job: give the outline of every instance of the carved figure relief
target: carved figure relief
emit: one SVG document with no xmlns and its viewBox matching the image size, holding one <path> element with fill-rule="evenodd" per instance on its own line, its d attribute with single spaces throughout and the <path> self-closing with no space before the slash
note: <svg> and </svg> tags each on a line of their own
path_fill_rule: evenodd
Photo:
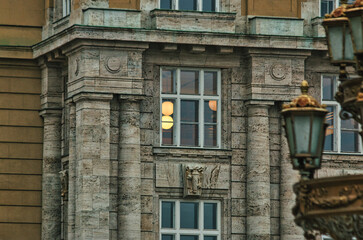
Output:
<svg viewBox="0 0 363 240">
<path fill-rule="evenodd" d="M 61 181 L 61 197 L 62 197 L 64 201 L 68 199 L 68 170 L 63 170 L 59 172 Z"/>
<path fill-rule="evenodd" d="M 201 167 L 192 167 L 186 166 L 184 169 L 184 197 L 191 196 L 200 196 L 202 192 L 203 174 L 203 170 L 205 170 Z"/>
<path fill-rule="evenodd" d="M 105 67 L 109 72 L 114 74 L 119 72 L 121 69 L 121 62 L 120 58 L 116 57 L 108 57 L 105 61 Z"/>
<path fill-rule="evenodd" d="M 278 64 L 274 64 L 270 67 L 269 72 L 270 76 L 275 80 L 278 81 L 284 80 L 286 77 L 286 67 L 284 65 L 277 63 Z"/>
</svg>

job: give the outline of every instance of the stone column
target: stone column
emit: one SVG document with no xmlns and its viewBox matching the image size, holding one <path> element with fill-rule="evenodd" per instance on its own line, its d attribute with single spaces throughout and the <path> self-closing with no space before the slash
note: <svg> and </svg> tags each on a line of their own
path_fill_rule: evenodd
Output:
<svg viewBox="0 0 363 240">
<path fill-rule="evenodd" d="M 268 105 L 261 103 L 250 103 L 248 106 L 248 125 L 247 148 L 247 231 L 247 240 L 270 240 L 270 167 L 269 144 L 269 128 Z"/>
<path fill-rule="evenodd" d="M 141 240 L 141 174 L 140 151 L 140 105 L 139 100 L 129 99 L 121 99 L 120 126 L 119 156 L 118 161 L 119 161 L 118 186 L 118 240 Z"/>
<path fill-rule="evenodd" d="M 42 193 L 42 240 L 47 240 L 51 239 L 57 240 L 61 239 L 61 188 L 59 171 L 61 171 L 61 110 L 45 110 L 41 112 L 41 114 L 44 120 L 43 155 Z"/>
<path fill-rule="evenodd" d="M 294 217 L 292 213 L 292 209 L 295 204 L 295 195 L 293 191 L 293 184 L 299 181 L 299 175 L 297 170 L 293 170 L 290 158 L 289 153 L 288 145 L 284 129 L 281 129 L 281 171 L 280 194 L 280 240 L 304 240 L 304 234 L 301 228 L 297 226 L 294 222 Z"/>
<path fill-rule="evenodd" d="M 80 240 L 89 239 L 106 240 L 110 240 L 110 228 L 109 224 L 110 220 L 110 101 L 113 97 L 112 94 L 103 94 L 81 93 L 72 98 L 76 105 L 76 172 L 75 229 L 75 239 Z"/>
</svg>

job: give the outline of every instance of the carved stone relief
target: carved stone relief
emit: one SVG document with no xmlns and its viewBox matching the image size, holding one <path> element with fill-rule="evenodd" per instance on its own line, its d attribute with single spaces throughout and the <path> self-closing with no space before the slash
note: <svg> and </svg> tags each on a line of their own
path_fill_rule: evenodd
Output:
<svg viewBox="0 0 363 240">
<path fill-rule="evenodd" d="M 120 58 L 116 57 L 108 57 L 105 61 L 104 63 L 107 70 L 109 72 L 114 74 L 120 72 L 121 66 L 121 62 Z"/>
<path fill-rule="evenodd" d="M 59 172 L 61 181 L 61 196 L 63 200 L 64 201 L 68 200 L 68 170 L 63 170 Z"/>
<path fill-rule="evenodd" d="M 291 83 L 292 74 L 291 65 L 291 60 L 289 59 L 278 59 L 272 58 L 270 59 L 266 59 L 265 62 L 265 83 L 270 84 L 276 85 L 287 84 Z"/>
<path fill-rule="evenodd" d="M 203 175 L 204 169 L 203 167 L 195 167 L 185 166 L 183 167 L 184 173 L 184 197 L 193 196 L 201 196 L 202 192 Z"/>
</svg>

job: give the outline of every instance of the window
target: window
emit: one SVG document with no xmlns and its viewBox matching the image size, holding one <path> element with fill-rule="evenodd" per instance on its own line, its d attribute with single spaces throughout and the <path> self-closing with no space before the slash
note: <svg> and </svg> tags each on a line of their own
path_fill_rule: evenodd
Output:
<svg viewBox="0 0 363 240">
<path fill-rule="evenodd" d="M 335 101 L 334 96 L 337 88 L 338 80 L 336 76 L 323 75 L 322 78 L 322 103 L 327 105 L 327 110 L 330 112 L 327 114 L 326 121 L 329 125 L 326 132 L 326 136 L 325 140 L 324 149 L 326 151 L 342 153 L 345 152 L 354 153 L 361 152 L 359 134 L 359 126 L 357 122 L 352 119 L 342 120 L 338 117 L 341 109 L 339 104 Z"/>
<path fill-rule="evenodd" d="M 322 235 L 322 240 L 333 240 L 331 237 L 324 235 Z M 356 240 L 355 236 L 354 238 L 353 236 L 352 240 Z"/>
<path fill-rule="evenodd" d="M 63 11 L 62 15 L 63 13 L 63 17 L 64 17 L 70 14 L 71 8 L 71 0 L 63 0 L 62 5 Z"/>
<path fill-rule="evenodd" d="M 324 14 L 330 14 L 335 8 L 339 6 L 339 0 L 320 0 L 320 16 L 323 17 L 326 15 Z M 355 0 L 348 0 L 348 4 L 351 4 L 355 2 Z"/>
<path fill-rule="evenodd" d="M 221 89 L 220 78 L 220 70 L 196 69 L 161 68 L 161 126 L 161 145 L 178 146 L 201 147 L 220 147 L 220 108 L 220 93 Z"/>
<path fill-rule="evenodd" d="M 160 240 L 220 240 L 220 202 L 204 201 L 162 200 L 160 206 L 161 211 L 160 218 Z"/>
<path fill-rule="evenodd" d="M 199 11 L 214 12 L 218 11 L 218 1 L 216 0 L 160 0 L 160 8 L 163 9 L 185 10 Z"/>
</svg>

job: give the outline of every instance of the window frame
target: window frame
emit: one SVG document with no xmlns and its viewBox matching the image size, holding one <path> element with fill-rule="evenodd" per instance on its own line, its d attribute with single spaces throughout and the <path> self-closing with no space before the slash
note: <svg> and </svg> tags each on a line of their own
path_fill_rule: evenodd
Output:
<svg viewBox="0 0 363 240">
<path fill-rule="evenodd" d="M 361 155 L 363 150 L 362 147 L 361 138 L 358 132 L 362 129 L 358 123 L 358 130 L 357 128 L 358 136 L 358 151 L 354 152 L 346 152 L 341 150 L 341 132 L 342 134 L 341 121 L 342 121 L 339 116 L 340 115 L 341 107 L 339 103 L 334 99 L 335 100 L 324 100 L 323 97 L 323 89 L 324 91 L 323 82 L 323 78 L 326 77 L 334 77 L 334 88 L 335 90 L 333 95 L 335 95 L 336 91 L 338 88 L 339 84 L 339 80 L 337 75 L 331 74 L 321 74 L 320 86 L 321 88 L 320 92 L 321 100 L 321 104 L 323 104 L 327 106 L 327 107 L 331 106 L 335 108 L 336 113 L 333 118 L 334 133 L 335 135 L 333 138 L 333 149 L 332 151 L 323 149 L 323 152 L 327 154 L 336 154 Z"/>
<path fill-rule="evenodd" d="M 72 1 L 70 0 L 62 0 L 62 16 L 65 17 L 69 15 L 70 15 L 71 11 L 71 9 Z"/>
<path fill-rule="evenodd" d="M 193 11 L 206 12 L 210 12 L 208 11 L 203 11 L 203 0 L 196 0 L 197 2 L 197 9 L 195 10 L 179 10 L 179 1 L 181 0 L 171 0 L 171 9 L 167 9 L 163 8 L 163 10 L 169 10 L 186 11 Z M 210 11 L 213 12 L 219 12 L 220 4 L 219 5 L 219 0 L 215 0 L 215 11 Z M 159 0 L 158 3 L 158 8 L 161 9 L 161 1 L 163 0 Z"/>
<path fill-rule="evenodd" d="M 198 240 L 204 240 L 204 236 L 216 236 L 217 240 L 221 240 L 221 222 L 222 218 L 221 209 L 221 202 L 216 200 L 198 200 L 176 199 L 160 199 L 159 204 L 159 240 L 162 240 L 162 235 L 167 234 L 174 235 L 174 240 L 180 240 L 180 235 L 198 235 Z M 181 229 L 180 226 L 180 202 L 193 203 L 198 203 L 198 229 L 189 229 L 191 228 Z M 208 229 L 204 229 L 204 203 L 217 203 L 216 229 L 214 230 Z M 162 202 L 174 202 L 174 228 L 162 228 Z"/>
<path fill-rule="evenodd" d="M 333 6 L 334 5 L 333 9 L 334 9 L 340 6 L 339 5 L 340 0 L 333 0 L 334 2 Z M 319 0 L 319 15 L 320 17 L 324 17 L 325 16 L 321 16 L 321 11 L 322 5 L 321 7 L 322 1 L 323 0 Z M 348 0 L 348 4 L 354 3 L 355 0 Z M 329 14 L 331 13 L 327 13 L 325 14 Z"/>
<path fill-rule="evenodd" d="M 160 129 L 159 133 L 160 139 L 160 146 L 163 147 L 194 148 L 215 149 L 220 149 L 221 147 L 221 86 L 221 70 L 213 68 L 196 68 L 178 67 L 166 66 L 164 67 L 160 67 L 160 88 L 159 109 L 160 107 L 159 116 L 159 124 Z M 198 145 L 196 146 L 181 145 L 181 100 L 193 100 L 199 102 L 198 107 Z M 217 126 L 216 146 L 205 146 L 204 141 L 204 129 L 205 125 L 204 118 L 204 100 L 217 100 L 217 121 L 216 128 Z M 163 100 L 167 100 L 170 99 L 174 101 L 174 109 L 175 113 L 174 117 L 175 119 L 173 127 L 174 127 L 173 145 L 169 145 L 163 144 L 162 119 L 162 106 Z M 180 73 L 182 70 L 199 71 L 199 95 L 180 94 Z M 163 70 L 175 70 L 175 80 L 176 94 L 162 93 L 162 74 Z M 217 72 L 217 95 L 204 95 L 204 72 Z"/>
</svg>

